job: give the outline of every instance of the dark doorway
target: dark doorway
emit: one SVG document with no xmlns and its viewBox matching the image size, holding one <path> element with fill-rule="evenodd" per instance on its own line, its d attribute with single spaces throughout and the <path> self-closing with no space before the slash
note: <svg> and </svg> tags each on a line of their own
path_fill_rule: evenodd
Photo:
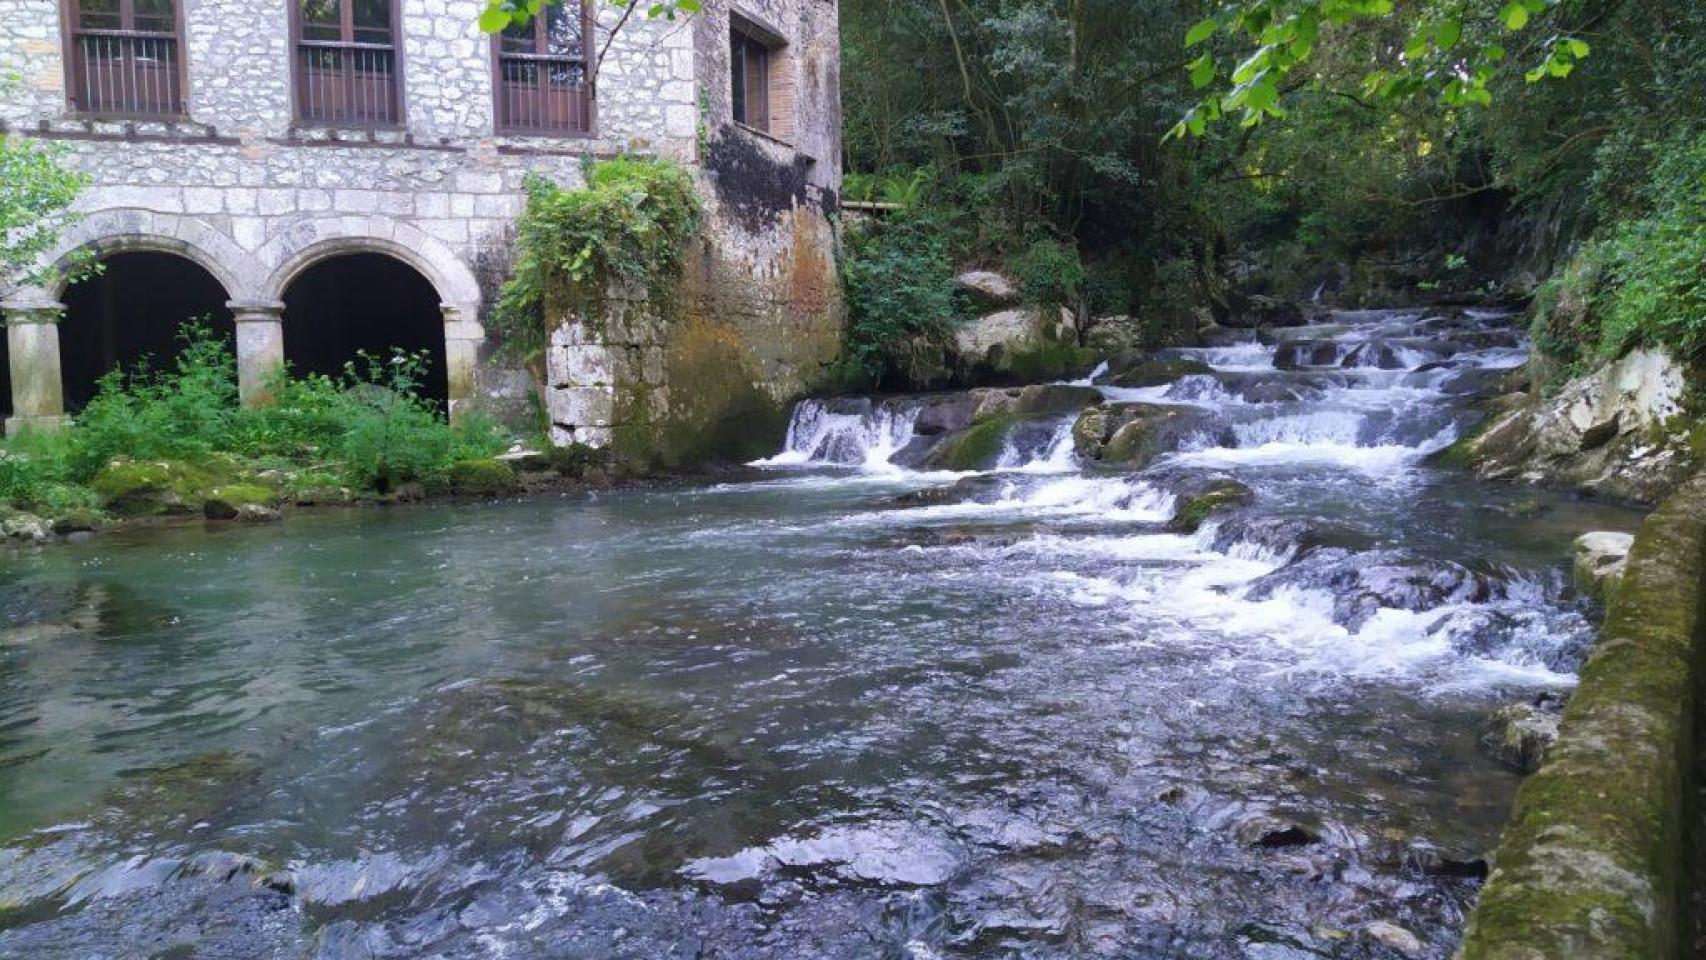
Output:
<svg viewBox="0 0 1706 960">
<path fill-rule="evenodd" d="M 414 268 L 390 256 L 377 253 L 359 253 L 336 256 L 315 264 L 297 276 L 283 293 L 285 358 L 293 372 L 338 375 L 363 351 L 387 359 L 395 348 L 426 355 L 427 367 L 418 393 L 444 410 L 447 404 L 444 322 L 440 298 L 431 283 Z"/>
<path fill-rule="evenodd" d="M 234 338 L 234 323 L 226 304 L 230 297 L 216 278 L 197 263 L 172 253 L 128 252 L 104 257 L 102 272 L 67 288 L 61 300 L 67 308 L 59 327 L 63 389 L 67 412 L 77 412 L 95 395 L 98 379 L 116 367 L 130 369 L 146 357 L 154 369 L 169 366 L 182 348 L 178 330 L 191 319 L 209 320 L 215 332 L 229 341 Z"/>
</svg>

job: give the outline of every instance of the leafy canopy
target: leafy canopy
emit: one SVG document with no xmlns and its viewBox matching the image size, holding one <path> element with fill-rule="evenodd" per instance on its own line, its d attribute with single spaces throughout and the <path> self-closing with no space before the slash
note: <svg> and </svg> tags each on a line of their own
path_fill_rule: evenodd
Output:
<svg viewBox="0 0 1706 960">
<path fill-rule="evenodd" d="M 1394 100 L 1431 92 L 1449 106 L 1490 105 L 1493 95 L 1488 85 L 1505 71 L 1519 68 L 1528 83 L 1568 76 L 1591 50 L 1587 41 L 1563 32 L 1547 32 L 1542 25 L 1563 0 L 1433 0 L 1396 9 L 1393 0 L 1230 0 L 1185 32 L 1185 47 L 1204 49 L 1187 67 L 1192 87 L 1205 92 L 1171 130 L 1169 137 L 1203 134 L 1209 124 L 1235 114 L 1246 128 L 1287 114 L 1281 102 L 1285 93 L 1317 81 L 1309 69 L 1327 30 L 1370 30 L 1378 33 L 1374 56 L 1362 76 L 1362 96 Z"/>
</svg>

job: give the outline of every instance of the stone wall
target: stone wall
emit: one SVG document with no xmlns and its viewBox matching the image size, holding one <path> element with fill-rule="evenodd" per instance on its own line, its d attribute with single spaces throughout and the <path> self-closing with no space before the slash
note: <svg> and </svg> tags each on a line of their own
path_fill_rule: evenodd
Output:
<svg viewBox="0 0 1706 960">
<path fill-rule="evenodd" d="M 58 5 L 52 0 L 0 0 L 0 75 L 17 75 L 23 86 L 0 99 L 0 121 L 6 131 L 59 142 L 94 182 L 78 205 L 89 215 L 67 235 L 58 255 L 77 247 L 166 250 L 196 259 L 220 280 L 235 303 L 275 306 L 289 280 L 315 260 L 343 251 L 372 250 L 401 257 L 432 281 L 446 304 L 447 350 L 454 378 L 451 403 L 515 404 L 527 381 L 492 365 L 482 320 L 509 260 L 509 229 L 523 205 L 522 180 L 531 171 L 573 186 L 585 158 L 631 151 L 669 156 L 700 169 L 711 217 L 689 281 L 697 316 L 728 323 L 755 353 L 757 374 L 777 398 L 800 390 L 833 351 L 839 331 L 829 219 L 840 169 L 834 0 L 762 0 L 750 14 L 776 24 L 800 73 L 793 144 L 779 143 L 729 123 L 728 3 L 711 1 L 701 15 L 673 22 L 635 16 L 617 33 L 599 70 L 596 138 L 499 137 L 493 131 L 491 43 L 476 27 L 482 0 L 400 0 L 405 126 L 376 132 L 298 126 L 291 107 L 291 49 L 286 0 L 184 0 L 188 116 L 172 123 L 98 121 L 72 115 L 67 107 Z M 714 166 L 719 142 L 769 156 L 776 170 L 798 171 L 786 193 L 759 197 L 731 168 Z M 622 12 L 600 2 L 594 48 L 603 48 Z M 10 291 L 14 300 L 50 303 L 58 291 Z"/>
<path fill-rule="evenodd" d="M 1702 636 L 1706 620 L 1706 478 L 1687 482 L 1647 519 L 1636 538 L 1621 582 L 1612 593 L 1604 627 L 1563 715 L 1558 738 L 1542 767 L 1523 782 L 1459 955 L 1464 960 L 1573 960 L 1577 958 L 1664 958 L 1691 954 L 1688 896 L 1691 881 L 1688 868 L 1691 811 L 1700 773 L 1696 761 L 1696 725 L 1702 678 Z"/>
</svg>

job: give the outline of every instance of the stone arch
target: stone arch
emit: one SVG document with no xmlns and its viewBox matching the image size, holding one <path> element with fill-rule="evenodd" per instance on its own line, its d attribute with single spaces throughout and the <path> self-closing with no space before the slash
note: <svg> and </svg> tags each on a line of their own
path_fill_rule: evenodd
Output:
<svg viewBox="0 0 1706 960">
<path fill-rule="evenodd" d="M 480 287 L 470 266 L 447 245 L 413 225 L 381 216 L 311 218 L 296 221 L 257 250 L 257 259 L 266 266 L 268 278 L 260 299 L 277 300 L 295 277 L 320 260 L 346 253 L 384 253 L 411 265 L 432 283 L 447 308 L 454 310 L 469 322 L 477 316 L 481 300 Z"/>
<path fill-rule="evenodd" d="M 383 216 L 332 216 L 300 219 L 281 231 L 258 250 L 255 256 L 266 269 L 267 278 L 257 299 L 268 302 L 282 302 L 287 287 L 306 270 L 320 262 L 344 254 L 379 253 L 394 258 L 418 271 L 437 292 L 444 321 L 444 354 L 449 412 L 456 419 L 474 397 L 479 349 L 486 334 L 479 321 L 482 299 L 480 287 L 471 267 L 447 245 L 413 225 Z"/>
<path fill-rule="evenodd" d="M 62 266 L 79 250 L 91 250 L 97 257 L 123 252 L 157 252 L 175 254 L 196 263 L 214 277 L 233 300 L 247 300 L 256 297 L 266 274 L 256 259 L 225 234 L 199 218 L 132 208 L 115 208 L 86 214 L 63 233 L 58 243 L 44 258 L 44 262 Z M 63 294 L 67 284 L 60 278 L 50 292 L 56 297 Z"/>
</svg>

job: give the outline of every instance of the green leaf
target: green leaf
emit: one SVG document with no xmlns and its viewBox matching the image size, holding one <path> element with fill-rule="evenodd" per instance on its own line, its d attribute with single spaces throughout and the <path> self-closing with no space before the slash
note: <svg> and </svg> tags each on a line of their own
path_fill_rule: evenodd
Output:
<svg viewBox="0 0 1706 960">
<path fill-rule="evenodd" d="M 1499 11 L 1498 16 L 1508 30 L 1515 31 L 1520 30 L 1528 23 L 1530 16 L 1528 9 L 1522 3 L 1512 0 L 1503 5 Z"/>
<path fill-rule="evenodd" d="M 1185 39 L 1185 46 L 1188 48 L 1196 46 L 1210 38 L 1218 30 L 1219 24 L 1215 19 L 1206 19 L 1194 25 L 1187 33 Z"/>
<path fill-rule="evenodd" d="M 676 7 L 685 14 L 697 14 L 703 9 L 700 0 L 677 0 Z"/>
<path fill-rule="evenodd" d="M 1428 38 L 1419 33 L 1411 38 L 1404 51 L 1403 55 L 1406 60 L 1414 61 L 1419 59 L 1426 53 L 1428 45 Z"/>
<path fill-rule="evenodd" d="M 1205 53 L 1190 65 L 1190 79 L 1194 88 L 1199 89 L 1206 87 L 1213 81 L 1215 70 L 1212 54 Z"/>
<path fill-rule="evenodd" d="M 1584 58 L 1588 56 L 1591 48 L 1587 42 L 1576 38 L 1571 38 L 1566 41 L 1566 44 L 1573 55 L 1578 58 Z"/>
<path fill-rule="evenodd" d="M 507 28 L 512 20 L 509 12 L 497 6 L 488 6 L 480 15 L 478 19 L 478 28 L 482 31 L 488 33 L 497 33 Z"/>
<path fill-rule="evenodd" d="M 1458 20 L 1452 19 L 1441 22 L 1436 26 L 1434 34 L 1435 45 L 1442 50 L 1448 50 L 1452 48 L 1459 42 L 1462 32 L 1462 25 Z"/>
</svg>

